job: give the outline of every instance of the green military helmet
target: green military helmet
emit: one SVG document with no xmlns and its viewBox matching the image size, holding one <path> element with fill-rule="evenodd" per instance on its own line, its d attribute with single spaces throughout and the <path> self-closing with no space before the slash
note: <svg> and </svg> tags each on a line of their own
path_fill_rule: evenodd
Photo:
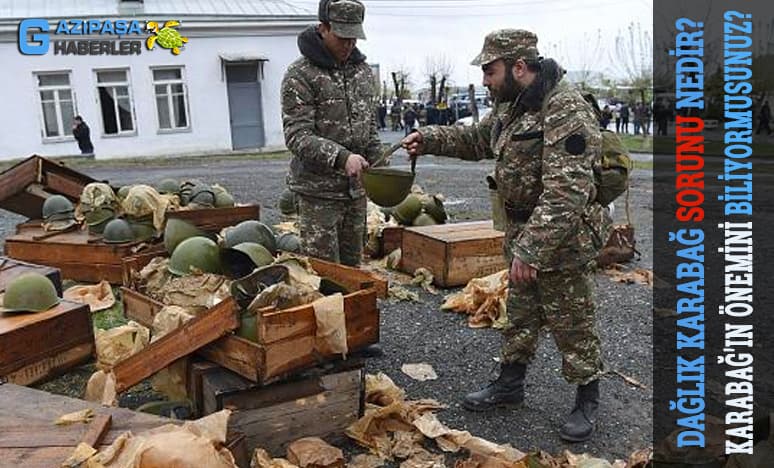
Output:
<svg viewBox="0 0 774 468">
<path fill-rule="evenodd" d="M 126 198 L 132 187 L 131 185 L 126 185 L 119 188 L 116 194 L 118 198 L 118 199 L 123 200 Z"/>
<path fill-rule="evenodd" d="M 156 230 L 153 224 L 152 220 L 149 222 L 130 218 L 128 221 L 132 231 L 134 239 L 138 241 L 144 241 L 148 240 L 152 238 L 156 235 Z"/>
<path fill-rule="evenodd" d="M 422 201 L 418 194 L 409 194 L 404 200 L 393 209 L 393 215 L 398 222 L 403 225 L 411 225 L 413 220 L 422 212 Z"/>
<path fill-rule="evenodd" d="M 38 312 L 45 311 L 58 304 L 60 299 L 57 294 L 54 284 L 46 277 L 38 273 L 25 273 L 15 278 L 8 284 L 3 297 L 3 308 L 7 311 L 13 311 L 20 312 L 24 311 L 33 312 Z"/>
<path fill-rule="evenodd" d="M 222 270 L 222 266 L 220 258 L 220 251 L 216 243 L 210 239 L 205 237 L 197 236 L 183 240 L 175 249 L 170 259 L 168 266 L 168 270 L 172 273 L 179 276 L 191 274 L 195 272 L 212 273 L 219 274 Z"/>
<path fill-rule="evenodd" d="M 412 226 L 429 226 L 438 224 L 433 217 L 426 213 L 422 213 L 416 217 L 413 221 Z"/>
<path fill-rule="evenodd" d="M 158 193 L 163 194 L 178 194 L 180 191 L 180 186 L 178 182 L 174 179 L 169 178 L 165 178 L 158 183 L 156 187 Z"/>
<path fill-rule="evenodd" d="M 286 232 L 279 235 L 276 242 L 277 250 L 282 251 L 296 253 L 301 253 L 302 247 L 301 241 L 299 237 L 295 234 L 290 232 Z"/>
<path fill-rule="evenodd" d="M 231 277 L 238 278 L 244 277 L 257 268 L 269 265 L 275 260 L 272 254 L 261 244 L 249 242 L 245 242 L 237 245 L 232 248 L 224 249 L 221 255 L 224 269 Z"/>
<path fill-rule="evenodd" d="M 189 238 L 199 236 L 204 237 L 205 235 L 203 231 L 188 221 L 176 218 L 167 218 L 164 234 L 164 244 L 167 251 L 170 255 L 174 252 L 176 247 L 183 241 Z"/>
<path fill-rule="evenodd" d="M 58 215 L 66 215 L 71 217 L 71 215 L 74 211 L 74 204 L 68 199 L 61 195 L 53 195 L 45 199 L 42 208 L 42 217 L 46 220 L 63 219 L 62 216 L 55 216 Z"/>
<path fill-rule="evenodd" d="M 89 211 L 84 215 L 86 223 L 90 232 L 99 234 L 103 233 L 106 226 L 111 220 L 115 218 L 115 210 L 109 206 L 102 206 L 90 211 Z"/>
<path fill-rule="evenodd" d="M 188 198 L 188 203 L 208 207 L 214 207 L 216 198 L 215 193 L 210 185 L 201 184 L 196 186 L 192 189 Z"/>
<path fill-rule="evenodd" d="M 437 196 L 431 196 L 433 197 L 428 197 L 422 200 L 422 205 L 423 211 L 429 215 L 434 219 L 437 224 L 442 224 L 446 222 L 448 218 L 447 214 L 444 207 L 442 200 Z"/>
<path fill-rule="evenodd" d="M 235 201 L 233 196 L 223 187 L 217 184 L 213 184 L 212 188 L 215 195 L 215 200 L 214 205 L 216 208 L 231 207 L 235 206 Z"/>
<path fill-rule="evenodd" d="M 226 248 L 231 248 L 243 242 L 251 242 L 260 244 L 267 248 L 273 256 L 277 250 L 275 235 L 271 229 L 267 225 L 256 220 L 248 220 L 240 223 L 233 227 L 227 228 L 224 233 L 224 244 Z"/>
<path fill-rule="evenodd" d="M 125 219 L 117 218 L 108 222 L 105 226 L 103 232 L 103 239 L 105 243 L 121 243 L 132 242 L 134 239 L 134 235 L 130 224 Z"/>
<path fill-rule="evenodd" d="M 390 207 L 398 205 L 410 192 L 414 181 L 414 173 L 387 167 L 374 167 L 363 172 L 363 186 L 369 199 L 379 206 L 386 207 Z"/>
<path fill-rule="evenodd" d="M 292 215 L 297 213 L 297 198 L 295 193 L 290 190 L 286 188 L 280 196 L 279 203 L 279 208 L 282 214 L 287 216 Z"/>
<path fill-rule="evenodd" d="M 258 342 L 257 321 L 256 311 L 244 310 L 240 316 L 240 326 L 235 331 L 236 335 L 253 342 Z"/>
</svg>

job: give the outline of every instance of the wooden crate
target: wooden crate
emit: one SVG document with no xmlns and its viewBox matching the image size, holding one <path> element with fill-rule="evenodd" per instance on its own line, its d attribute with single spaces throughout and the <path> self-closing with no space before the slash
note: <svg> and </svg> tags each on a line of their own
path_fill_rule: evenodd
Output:
<svg viewBox="0 0 774 468">
<path fill-rule="evenodd" d="M 260 205 L 251 205 L 231 207 L 176 211 L 167 213 L 167 218 L 175 218 L 185 220 L 197 226 L 201 229 L 210 232 L 218 232 L 223 228 L 235 225 L 243 221 L 252 220 L 260 220 Z"/>
<path fill-rule="evenodd" d="M 71 455 L 75 447 L 83 440 L 91 428 L 91 424 L 55 425 L 51 423 L 64 414 L 91 408 L 98 416 L 111 415 L 111 422 L 106 433 L 96 448 L 104 450 L 126 431 L 136 434 L 168 424 L 180 424 L 181 422 L 123 408 L 105 407 L 98 404 L 12 384 L 0 385 L 0 467 L 47 468 L 58 467 Z M 225 445 L 232 453 L 239 468 L 249 468 L 249 456 L 246 450 L 244 434 L 229 431 Z"/>
<path fill-rule="evenodd" d="M 316 325 L 314 310 L 310 304 L 286 309 L 265 308 L 260 310 L 260 324 L 255 342 L 233 335 L 228 335 L 199 350 L 197 354 L 253 381 L 263 384 L 273 382 L 324 361 L 338 358 L 338 356 L 321 356 L 314 348 Z M 388 283 L 379 276 L 361 270 L 316 259 L 309 258 L 313 268 L 322 276 L 335 280 L 350 291 L 344 298 L 348 348 L 352 353 L 379 341 L 379 311 L 377 305 L 377 296 L 386 297 Z M 151 325 L 156 314 L 163 308 L 163 304 L 137 291 L 137 286 L 131 282 L 132 270 L 138 270 L 149 263 L 154 255 L 149 253 L 125 259 L 125 277 L 130 279 L 121 289 L 124 311 L 127 317 L 147 326 Z"/>
<path fill-rule="evenodd" d="M 33 155 L 6 170 L 0 174 L 0 208 L 31 218 L 40 218 L 44 201 L 52 194 L 61 194 L 75 202 L 78 201 L 83 188 L 96 180 L 86 175 L 67 167 L 63 163 L 54 161 L 37 155 Z"/>
<path fill-rule="evenodd" d="M 388 255 L 394 250 L 402 247 L 402 241 L 404 226 L 388 226 L 383 229 L 382 234 L 382 251 L 383 255 Z"/>
<path fill-rule="evenodd" d="M 507 268 L 503 253 L 504 232 L 494 230 L 492 221 L 482 221 L 418 227 L 408 227 L 403 230 L 401 270 L 412 275 L 419 267 L 426 267 L 434 276 L 434 284 L 443 287 L 464 286 L 471 279 L 488 275 Z"/>
<path fill-rule="evenodd" d="M 118 285 L 123 280 L 122 259 L 135 254 L 139 243 L 119 244 L 108 244 L 101 241 L 101 237 L 90 233 L 86 230 L 67 231 L 51 237 L 40 238 L 47 234 L 38 223 L 23 223 L 17 227 L 17 233 L 6 238 L 4 247 L 6 255 L 15 259 L 49 266 L 60 269 L 62 277 L 72 280 L 95 283 L 105 280 Z"/>
<path fill-rule="evenodd" d="M 15 278 L 22 274 L 32 272 L 41 274 L 47 277 L 54 285 L 59 296 L 62 296 L 61 274 L 59 269 L 47 266 L 39 265 L 23 262 L 6 257 L 0 256 L 0 297 L 11 281 Z"/>
<path fill-rule="evenodd" d="M 0 376 L 6 380 L 21 385 L 27 385 L 47 379 L 89 359 L 94 351 L 94 341 L 91 315 L 88 305 L 74 303 L 63 300 L 48 311 L 36 313 L 0 313 Z"/>
<path fill-rule="evenodd" d="M 343 438 L 344 430 L 363 414 L 365 386 L 363 365 L 361 361 L 353 361 L 344 366 L 328 369 L 315 369 L 291 380 L 266 386 L 257 385 L 221 367 L 212 368 L 200 375 L 200 406 L 204 415 L 210 414 L 225 408 L 233 410 L 229 423 L 229 429 L 245 434 L 248 453 L 259 447 L 265 449 L 275 456 L 284 456 L 286 445 L 300 438 L 314 436 L 323 438 L 330 442 Z"/>
</svg>

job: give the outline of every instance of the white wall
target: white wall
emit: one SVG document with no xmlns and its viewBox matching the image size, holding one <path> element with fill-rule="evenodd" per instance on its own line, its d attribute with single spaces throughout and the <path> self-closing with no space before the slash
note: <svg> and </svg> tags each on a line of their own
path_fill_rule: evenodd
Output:
<svg viewBox="0 0 774 468">
<path fill-rule="evenodd" d="M 0 160 L 23 158 L 33 154 L 56 156 L 79 154 L 77 143 L 70 135 L 65 141 L 43 142 L 41 109 L 33 72 L 70 70 L 77 111 L 89 125 L 97 159 L 129 157 L 171 155 L 232 151 L 226 83 L 218 53 L 261 56 L 267 57 L 262 84 L 263 116 L 267 149 L 284 147 L 279 96 L 281 80 L 287 66 L 299 56 L 295 35 L 278 36 L 224 37 L 192 37 L 181 55 L 175 56 L 165 49 L 143 50 L 140 55 L 124 56 L 103 56 L 53 55 L 53 45 L 48 54 L 41 56 L 25 56 L 19 52 L 15 43 L 0 43 L 0 102 L 4 104 L 0 117 Z M 104 136 L 96 88 L 95 68 L 129 68 L 134 107 L 136 136 Z M 169 134 L 159 133 L 150 66 L 181 65 L 185 67 L 191 131 Z M 66 131 L 70 132 L 70 120 L 66 119 Z"/>
</svg>

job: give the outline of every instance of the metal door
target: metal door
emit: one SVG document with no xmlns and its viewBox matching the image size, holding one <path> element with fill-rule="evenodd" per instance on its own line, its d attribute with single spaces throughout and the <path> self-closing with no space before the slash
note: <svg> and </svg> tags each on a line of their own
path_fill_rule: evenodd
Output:
<svg viewBox="0 0 774 468">
<path fill-rule="evenodd" d="M 265 140 L 262 110 L 261 90 L 257 63 L 235 63 L 226 65 L 227 91 L 228 95 L 232 144 L 233 149 L 258 148 L 265 145 Z"/>
</svg>

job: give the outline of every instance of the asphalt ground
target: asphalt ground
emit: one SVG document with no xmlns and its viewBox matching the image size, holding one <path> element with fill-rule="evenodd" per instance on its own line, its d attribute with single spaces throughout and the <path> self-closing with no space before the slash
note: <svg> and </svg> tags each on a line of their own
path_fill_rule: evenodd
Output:
<svg viewBox="0 0 774 468">
<path fill-rule="evenodd" d="M 370 373 L 384 372 L 407 391 L 408 398 L 433 398 L 449 406 L 438 415 L 447 425 L 499 443 L 509 443 L 523 451 L 539 449 L 556 455 L 566 448 L 575 453 L 588 453 L 611 460 L 626 457 L 635 450 L 651 445 L 652 357 L 652 289 L 647 286 L 614 282 L 608 275 L 599 272 L 596 276 L 597 325 L 601 336 L 606 367 L 611 373 L 604 378 L 601 387 L 602 397 L 597 433 L 590 441 L 580 444 L 565 444 L 556 432 L 573 406 L 574 388 L 561 377 L 561 358 L 549 334 L 542 335 L 536 357 L 528 370 L 525 406 L 517 410 L 475 414 L 462 408 L 458 402 L 463 394 L 476 390 L 496 377 L 500 335 L 495 329 L 469 329 L 464 316 L 439 310 L 444 295 L 454 291 L 443 290 L 436 296 L 417 288 L 422 302 L 380 300 L 382 357 L 369 359 L 367 366 Z M 189 158 L 179 162 L 166 160 L 143 163 L 79 163 L 77 169 L 99 180 L 106 180 L 115 186 L 139 183 L 154 183 L 166 178 L 194 178 L 224 186 L 242 203 L 261 203 L 263 221 L 274 225 L 282 219 L 276 204 L 284 186 L 288 160 L 284 158 Z M 424 155 L 417 164 L 416 181 L 427 193 L 442 193 L 452 222 L 489 219 L 489 197 L 484 178 L 493 168 L 493 162 L 470 162 Z M 652 171 L 643 169 L 634 170 L 631 186 L 630 209 L 641 257 L 629 265 L 634 268 L 652 269 Z M 415 381 L 400 371 L 403 363 L 431 363 L 439 379 L 425 382 Z M 0 241 L 24 218 L 0 210 Z M 393 159 L 393 166 L 408 166 L 402 149 Z M 614 215 L 619 222 L 625 221 L 623 205 L 620 201 Z M 625 375 L 642 385 L 632 384 L 614 372 Z M 82 377 L 74 380 L 73 386 L 86 385 Z M 398 135 L 388 134 L 383 140 L 393 142 Z"/>
</svg>

